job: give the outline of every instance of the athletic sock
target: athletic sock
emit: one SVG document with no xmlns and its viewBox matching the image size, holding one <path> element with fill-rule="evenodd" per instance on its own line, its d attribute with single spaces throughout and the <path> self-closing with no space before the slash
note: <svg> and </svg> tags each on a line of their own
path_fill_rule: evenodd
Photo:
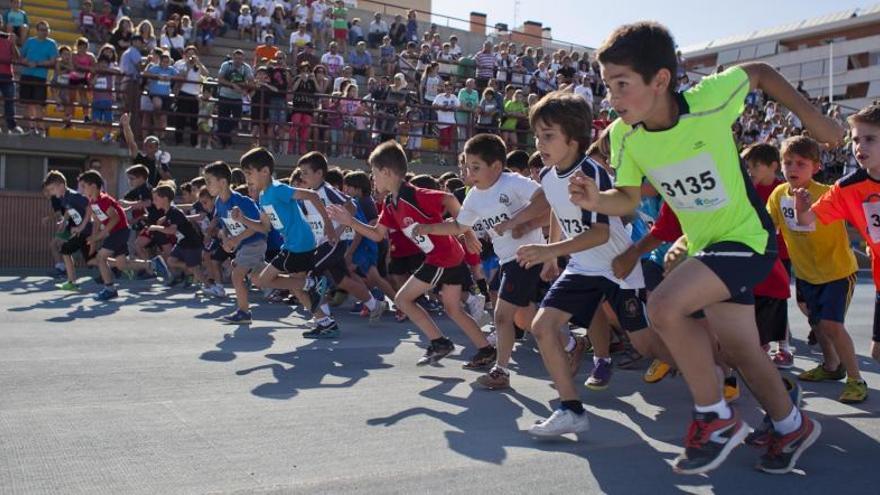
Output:
<svg viewBox="0 0 880 495">
<path fill-rule="evenodd" d="M 570 352 L 574 349 L 576 345 L 576 341 L 573 336 L 569 334 L 568 339 L 568 341 L 565 347 L 565 352 Z"/>
<path fill-rule="evenodd" d="M 329 315 L 330 313 L 330 309 L 329 304 L 325 303 L 319 306 L 321 311 L 325 314 Z"/>
<path fill-rule="evenodd" d="M 321 318 L 316 322 L 321 325 L 325 325 L 331 323 L 332 323 L 333 319 L 328 316 L 324 316 L 326 317 Z"/>
<path fill-rule="evenodd" d="M 802 423 L 802 417 L 798 408 L 794 406 L 789 414 L 785 418 L 780 421 L 772 421 L 774 429 L 776 432 L 782 435 L 786 435 L 800 428 Z"/>
<path fill-rule="evenodd" d="M 579 415 L 585 412 L 582 402 L 578 400 L 571 400 L 567 401 L 562 401 L 560 409 L 571 411 Z"/>
<path fill-rule="evenodd" d="M 485 279 L 478 279 L 480 280 L 476 280 L 476 284 L 481 294 L 482 294 L 488 298 L 489 296 L 489 290 L 488 285 Z"/>
<path fill-rule="evenodd" d="M 593 358 L 594 366 L 598 366 L 600 362 L 601 361 L 603 361 L 607 364 L 612 362 L 610 361 L 612 361 L 610 357 L 605 358 L 599 357 L 594 355 Z"/>
<path fill-rule="evenodd" d="M 715 404 L 707 406 L 699 406 L 695 405 L 696 412 L 701 413 L 708 413 L 712 412 L 717 414 L 720 419 L 729 419 L 732 415 L 732 411 L 726 402 L 722 399 L 721 401 Z"/>
<path fill-rule="evenodd" d="M 370 299 L 368 301 L 364 302 L 364 304 L 370 311 L 374 311 L 378 305 L 378 301 L 371 295 Z"/>
</svg>

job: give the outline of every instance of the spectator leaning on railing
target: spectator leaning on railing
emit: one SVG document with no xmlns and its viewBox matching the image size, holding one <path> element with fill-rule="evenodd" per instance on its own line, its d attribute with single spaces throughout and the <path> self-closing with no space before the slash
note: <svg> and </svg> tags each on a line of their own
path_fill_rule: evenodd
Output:
<svg viewBox="0 0 880 495">
<path fill-rule="evenodd" d="M 248 92 L 254 81 L 254 72 L 250 65 L 244 63 L 244 53 L 240 48 L 233 52 L 233 58 L 224 62 L 219 69 L 218 78 L 219 84 L 217 110 L 219 144 L 223 148 L 229 147 L 232 143 L 233 130 L 237 127 L 242 115 L 242 98 Z"/>
</svg>

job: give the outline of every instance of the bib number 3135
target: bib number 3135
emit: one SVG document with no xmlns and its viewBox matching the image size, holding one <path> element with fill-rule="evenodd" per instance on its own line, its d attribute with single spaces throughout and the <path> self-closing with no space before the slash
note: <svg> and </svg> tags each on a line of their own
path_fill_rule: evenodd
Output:
<svg viewBox="0 0 880 495">
<path fill-rule="evenodd" d="M 728 198 L 715 163 L 711 156 L 707 152 L 687 160 L 661 168 L 648 171 L 651 181 L 661 193 L 666 201 L 678 211 L 713 211 L 727 204 Z"/>
</svg>

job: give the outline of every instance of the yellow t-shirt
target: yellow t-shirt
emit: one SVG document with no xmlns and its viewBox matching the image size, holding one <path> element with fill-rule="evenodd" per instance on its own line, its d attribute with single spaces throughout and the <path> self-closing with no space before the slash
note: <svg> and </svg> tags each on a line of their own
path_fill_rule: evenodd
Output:
<svg viewBox="0 0 880 495">
<path fill-rule="evenodd" d="M 797 278 L 815 285 L 822 284 L 848 277 L 857 270 L 856 260 L 851 248 L 844 220 L 828 224 L 816 223 L 805 226 L 798 226 L 794 213 L 794 199 L 790 192 L 790 184 L 784 183 L 776 187 L 768 199 L 767 209 L 775 224 L 784 237 Z M 821 197 L 831 187 L 811 180 L 808 189 L 814 201 Z"/>
</svg>

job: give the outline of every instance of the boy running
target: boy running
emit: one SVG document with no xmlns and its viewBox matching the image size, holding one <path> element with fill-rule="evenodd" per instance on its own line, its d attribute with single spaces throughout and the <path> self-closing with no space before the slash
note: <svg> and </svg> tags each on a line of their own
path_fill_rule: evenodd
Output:
<svg viewBox="0 0 880 495">
<path fill-rule="evenodd" d="M 57 199 L 65 224 L 65 232 L 69 233 L 84 223 L 88 211 L 89 199 L 77 191 L 68 188 L 65 176 L 57 170 L 50 170 L 43 182 L 43 186 L 52 197 Z M 64 283 L 56 285 L 60 290 L 75 291 L 79 289 L 76 280 L 75 265 L 72 255 L 78 251 L 82 252 L 85 261 L 89 261 L 92 257 L 86 242 L 91 233 L 91 226 L 87 225 L 78 235 L 71 235 L 61 244 L 60 249 L 67 279 Z"/>
</svg>

